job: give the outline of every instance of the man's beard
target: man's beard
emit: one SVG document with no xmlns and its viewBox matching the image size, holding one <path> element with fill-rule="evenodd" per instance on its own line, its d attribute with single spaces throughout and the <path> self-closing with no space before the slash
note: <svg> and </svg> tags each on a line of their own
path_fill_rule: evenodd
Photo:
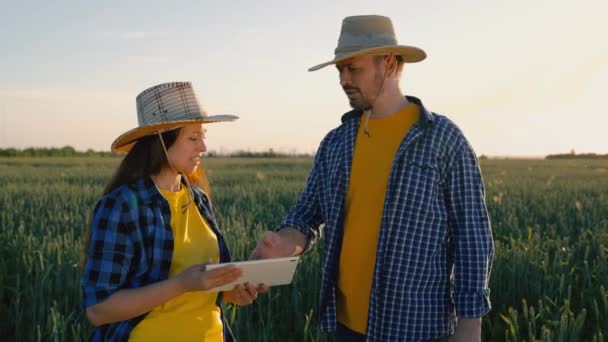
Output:
<svg viewBox="0 0 608 342">
<path fill-rule="evenodd" d="M 343 87 L 344 92 L 351 91 L 356 91 L 359 96 L 355 98 L 348 97 L 348 93 L 347 95 L 351 108 L 358 110 L 366 111 L 372 109 L 375 101 L 380 94 L 378 93 L 376 94 L 376 98 L 372 100 L 362 92 L 360 88 L 358 87 L 347 85 Z M 374 87 L 370 87 L 373 91 L 378 92 L 382 86 L 383 79 L 381 74 L 377 69 L 374 76 Z"/>
<path fill-rule="evenodd" d="M 359 96 L 355 98 L 348 97 L 349 103 L 351 107 L 351 108 L 359 110 L 368 110 L 372 108 L 372 104 L 370 100 L 366 98 L 364 94 L 360 91 L 360 89 L 356 87 L 346 86 L 347 87 L 343 87 L 345 91 L 349 90 L 353 90 L 358 92 Z"/>
</svg>

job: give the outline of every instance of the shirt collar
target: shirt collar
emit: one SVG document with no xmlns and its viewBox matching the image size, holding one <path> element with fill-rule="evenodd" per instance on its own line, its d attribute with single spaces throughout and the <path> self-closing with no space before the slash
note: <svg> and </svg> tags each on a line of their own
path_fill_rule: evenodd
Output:
<svg viewBox="0 0 608 342">
<path fill-rule="evenodd" d="M 412 96 L 405 96 L 408 102 L 412 102 L 416 104 L 421 110 L 420 122 L 422 122 L 425 127 L 429 127 L 433 125 L 435 120 L 435 115 L 431 112 L 427 110 L 420 99 L 416 97 Z M 342 123 L 346 123 L 348 121 L 352 119 L 356 119 L 360 118 L 363 113 L 363 111 L 359 109 L 355 109 L 343 114 L 341 119 Z"/>
<path fill-rule="evenodd" d="M 164 198 L 155 185 L 151 178 L 147 177 L 136 180 L 133 186 L 139 197 L 143 203 L 149 203 L 157 201 L 161 201 L 165 199 Z"/>
</svg>

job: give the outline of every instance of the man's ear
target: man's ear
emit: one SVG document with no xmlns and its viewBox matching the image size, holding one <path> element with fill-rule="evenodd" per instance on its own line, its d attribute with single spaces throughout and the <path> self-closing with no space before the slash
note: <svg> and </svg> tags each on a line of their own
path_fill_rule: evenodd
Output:
<svg viewBox="0 0 608 342">
<path fill-rule="evenodd" d="M 385 57 L 386 65 L 385 73 L 387 76 L 390 75 L 397 74 L 397 58 L 395 55 L 391 54 Z"/>
</svg>

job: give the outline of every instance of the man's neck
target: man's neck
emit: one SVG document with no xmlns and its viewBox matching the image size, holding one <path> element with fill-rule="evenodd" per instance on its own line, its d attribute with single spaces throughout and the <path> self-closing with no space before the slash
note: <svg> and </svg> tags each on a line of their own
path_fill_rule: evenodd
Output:
<svg viewBox="0 0 608 342">
<path fill-rule="evenodd" d="M 370 117 L 373 118 L 380 118 L 388 116 L 398 112 L 408 104 L 407 98 L 403 95 L 399 89 L 395 89 L 397 90 L 390 92 L 386 91 L 378 97 L 373 106 Z"/>
</svg>

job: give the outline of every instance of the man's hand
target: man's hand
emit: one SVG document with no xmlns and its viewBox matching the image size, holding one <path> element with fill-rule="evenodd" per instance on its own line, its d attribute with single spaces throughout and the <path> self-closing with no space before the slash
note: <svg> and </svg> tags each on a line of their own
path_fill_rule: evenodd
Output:
<svg viewBox="0 0 608 342">
<path fill-rule="evenodd" d="M 258 242 L 256 247 L 251 254 L 250 259 L 261 259 L 285 257 L 293 256 L 302 253 L 306 245 L 306 239 L 304 235 L 295 228 L 286 228 L 276 232 L 266 231 Z"/>
<path fill-rule="evenodd" d="M 449 342 L 481 342 L 481 318 L 459 318 L 455 331 L 454 335 L 449 338 Z"/>
</svg>

